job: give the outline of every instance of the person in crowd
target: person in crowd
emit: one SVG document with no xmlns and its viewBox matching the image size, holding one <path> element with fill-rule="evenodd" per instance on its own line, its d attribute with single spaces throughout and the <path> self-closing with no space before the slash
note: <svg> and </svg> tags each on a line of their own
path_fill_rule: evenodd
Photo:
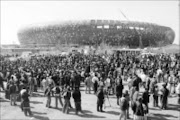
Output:
<svg viewBox="0 0 180 120">
<path fill-rule="evenodd" d="M 80 110 L 81 113 L 82 112 L 81 103 L 81 93 L 78 86 L 76 86 L 74 92 L 73 90 L 72 96 L 74 100 L 75 106 L 76 116 Z"/>
<path fill-rule="evenodd" d="M 94 94 L 98 93 L 97 92 L 99 79 L 98 78 L 96 73 L 94 77 L 92 77 L 93 88 L 94 90 Z"/>
<path fill-rule="evenodd" d="M 23 91 L 25 92 L 22 92 L 22 97 L 21 95 L 22 99 L 22 105 L 23 103 L 22 107 L 23 105 L 23 110 L 26 117 L 28 112 L 29 116 L 33 116 L 33 115 L 30 108 L 30 103 L 29 96 L 30 96 L 27 91 Z"/>
<path fill-rule="evenodd" d="M 69 114 L 70 101 L 71 95 L 70 86 L 67 86 L 63 94 L 64 100 L 63 111 L 62 109 L 63 113 Z"/>
<path fill-rule="evenodd" d="M 76 76 L 76 72 L 74 71 L 72 71 L 71 76 L 71 81 L 70 79 L 71 83 L 71 89 L 73 90 L 75 86 Z"/>
<path fill-rule="evenodd" d="M 41 83 L 43 89 L 43 91 L 44 93 L 48 85 L 48 82 L 46 78 L 44 76 L 41 82 Z"/>
<path fill-rule="evenodd" d="M 29 82 L 28 80 L 29 84 L 28 82 L 29 86 L 29 92 L 31 96 L 34 91 L 34 78 L 33 77 L 29 77 Z"/>
<path fill-rule="evenodd" d="M 3 90 L 5 90 L 3 82 L 5 81 L 2 73 L 0 71 L 0 85 Z M 1 88 L 0 90 L 1 92 Z"/>
<path fill-rule="evenodd" d="M 124 87 L 122 83 L 122 80 L 118 81 L 116 88 L 116 93 L 117 101 L 117 105 L 119 105 L 119 98 L 123 97 L 122 96 L 122 94 Z"/>
<path fill-rule="evenodd" d="M 160 66 L 157 70 L 157 74 L 156 72 L 157 77 L 157 81 L 158 83 L 162 81 L 161 80 L 163 73 L 161 68 Z"/>
<path fill-rule="evenodd" d="M 97 111 L 100 112 L 98 111 L 103 112 L 105 112 L 103 110 L 104 96 L 103 86 L 100 86 L 98 91 L 97 94 Z"/>
<path fill-rule="evenodd" d="M 105 85 L 107 89 L 109 95 L 110 95 L 111 89 L 112 85 L 111 87 L 111 83 L 112 79 L 111 81 L 111 76 L 110 73 L 105 81 Z"/>
<path fill-rule="evenodd" d="M 150 74 L 150 92 L 153 93 L 154 93 L 154 88 L 157 83 L 157 81 L 155 77 L 153 77 L 153 74 Z"/>
<path fill-rule="evenodd" d="M 150 97 L 148 89 L 146 87 L 145 90 L 142 95 L 142 103 L 146 106 L 147 114 L 149 111 L 149 106 L 148 108 L 149 99 L 149 95 Z"/>
<path fill-rule="evenodd" d="M 178 96 L 178 98 L 177 103 L 180 104 L 180 76 L 179 79 L 178 84 L 176 88 L 176 92 Z"/>
<path fill-rule="evenodd" d="M 135 75 L 134 78 L 133 83 L 133 87 L 134 85 L 139 92 L 139 88 L 140 84 L 142 81 L 140 77 L 137 76 L 139 75 Z"/>
<path fill-rule="evenodd" d="M 132 105 L 134 101 L 133 100 L 133 96 L 136 90 L 134 89 L 137 87 L 131 87 L 129 91 L 130 101 L 130 102 Z"/>
<path fill-rule="evenodd" d="M 23 112 L 23 105 L 24 99 L 23 101 L 22 95 L 27 91 L 25 86 L 23 87 L 22 88 L 20 92 L 21 100 L 21 102 L 20 107 Z"/>
<path fill-rule="evenodd" d="M 52 89 L 56 86 L 54 80 L 53 81 L 52 76 L 48 76 L 50 77 L 47 77 L 48 84 L 52 85 L 51 86 L 51 90 Z M 52 95 L 53 97 L 54 95 L 54 91 L 51 91 Z"/>
<path fill-rule="evenodd" d="M 132 96 L 132 101 L 135 102 L 136 102 L 139 96 L 139 92 L 138 87 L 135 87 L 135 91 L 133 95 Z"/>
<path fill-rule="evenodd" d="M 134 112 L 133 120 L 144 120 L 144 112 L 142 100 L 142 97 L 138 97 L 137 102 L 136 100 L 135 105 L 134 103 L 132 107 L 133 109 L 133 114 Z"/>
<path fill-rule="evenodd" d="M 55 96 L 55 107 L 58 108 L 58 100 L 63 108 L 63 103 L 61 98 L 62 98 L 61 94 L 62 92 L 58 84 L 53 88 L 53 89 Z"/>
<path fill-rule="evenodd" d="M 161 97 L 161 109 L 167 109 L 167 103 L 169 92 L 169 90 L 167 88 L 167 84 L 165 84 L 167 83 L 163 84 L 163 87 L 160 91 L 162 92 Z"/>
<path fill-rule="evenodd" d="M 125 90 L 125 97 L 127 101 L 127 113 L 126 111 L 127 115 L 126 114 L 127 117 L 125 118 L 130 119 L 129 114 L 129 109 L 130 103 L 129 105 L 130 100 L 130 96 L 129 95 L 128 90 Z"/>
<path fill-rule="evenodd" d="M 157 83 L 154 87 L 153 94 L 153 107 L 158 107 L 158 103 L 159 95 L 159 89 Z"/>
<path fill-rule="evenodd" d="M 88 76 L 85 78 L 85 84 L 86 88 L 85 93 L 89 92 L 87 93 L 91 94 L 92 79 L 91 81 L 92 77 L 90 75 L 86 75 Z"/>
<path fill-rule="evenodd" d="M 172 71 L 171 72 L 171 73 L 168 79 L 168 87 L 169 89 L 170 95 L 174 93 L 175 79 L 175 77 Z"/>
<path fill-rule="evenodd" d="M 13 105 L 17 105 L 16 102 L 16 97 L 17 93 L 16 95 L 17 91 L 17 87 L 12 80 L 11 82 L 10 80 L 9 94 L 10 92 L 10 104 Z"/>
<path fill-rule="evenodd" d="M 52 89 L 51 84 L 49 84 L 44 93 L 47 98 L 46 107 L 51 108 L 51 105 L 50 107 L 51 103 L 51 97 Z"/>
<path fill-rule="evenodd" d="M 124 116 L 124 120 L 128 119 L 127 118 L 127 114 L 128 104 L 128 100 L 126 98 L 126 93 L 123 93 L 121 98 L 119 99 L 120 109 L 120 113 L 119 120 L 123 120 L 122 119 Z"/>
</svg>

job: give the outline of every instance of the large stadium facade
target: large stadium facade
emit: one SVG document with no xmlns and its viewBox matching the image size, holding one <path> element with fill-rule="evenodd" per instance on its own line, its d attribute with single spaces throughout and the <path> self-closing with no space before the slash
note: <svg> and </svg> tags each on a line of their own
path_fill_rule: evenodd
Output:
<svg viewBox="0 0 180 120">
<path fill-rule="evenodd" d="M 128 46 L 129 48 L 148 47 L 153 46 L 151 47 L 156 47 L 171 44 L 173 43 L 175 37 L 175 33 L 174 32 L 170 27 L 162 26 L 154 24 L 141 22 L 124 21 L 112 20 L 83 20 L 81 21 L 68 21 L 55 24 L 37 26 L 33 26 L 22 29 L 18 31 L 18 38 L 20 42 L 21 45 L 27 45 L 25 46 L 32 45 L 36 46 L 47 45 L 51 45 L 53 46 L 65 44 L 91 45 L 99 45 L 102 43 L 112 46 Z"/>
</svg>

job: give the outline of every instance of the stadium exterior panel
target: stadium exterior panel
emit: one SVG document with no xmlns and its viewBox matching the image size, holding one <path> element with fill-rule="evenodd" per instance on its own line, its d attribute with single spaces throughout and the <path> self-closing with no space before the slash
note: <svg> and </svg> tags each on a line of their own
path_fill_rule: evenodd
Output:
<svg viewBox="0 0 180 120">
<path fill-rule="evenodd" d="M 18 38 L 20 42 L 21 45 L 27 45 L 25 46 L 32 45 L 38 46 L 43 45 L 51 45 L 53 46 L 65 44 L 91 45 L 99 45 L 102 43 L 104 43 L 111 46 L 127 46 L 131 48 L 144 47 L 148 47 L 152 46 L 155 47 L 172 44 L 174 40 L 175 36 L 175 33 L 170 27 L 162 26 L 156 24 L 140 22 L 127 21 L 109 20 L 84 20 L 80 21 L 69 21 L 51 24 L 41 25 L 32 25 L 34 26 L 24 28 L 18 31 Z"/>
</svg>

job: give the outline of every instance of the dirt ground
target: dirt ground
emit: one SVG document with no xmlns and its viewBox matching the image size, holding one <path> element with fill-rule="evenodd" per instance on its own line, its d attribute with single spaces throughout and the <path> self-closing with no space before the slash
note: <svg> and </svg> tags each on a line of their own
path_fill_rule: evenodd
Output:
<svg viewBox="0 0 180 120">
<path fill-rule="evenodd" d="M 55 100 L 56 99 L 52 98 L 52 102 L 51 104 L 52 108 L 47 108 L 45 107 L 46 99 L 43 95 L 43 93 L 42 92 L 34 93 L 33 97 L 30 98 L 31 103 L 30 101 L 31 110 L 33 114 L 33 117 L 26 117 L 20 108 L 20 102 L 17 102 L 17 106 L 10 106 L 10 104 L 9 100 L 4 99 L 4 92 L 0 92 L 0 120 L 10 120 L 14 119 L 21 120 L 43 120 L 72 119 L 115 119 L 119 119 L 119 108 L 116 104 L 116 97 L 114 96 L 109 96 L 109 98 L 111 106 L 109 104 L 108 100 L 106 99 L 104 113 L 98 112 L 96 110 L 96 103 L 97 99 L 95 95 L 94 95 L 92 90 L 91 94 L 86 94 L 84 90 L 86 88 L 82 87 L 81 86 L 82 102 L 82 108 L 84 113 L 79 113 L 79 115 L 75 115 L 75 110 L 71 108 L 69 114 L 66 114 L 62 113 L 62 108 L 60 104 L 58 104 L 59 109 L 55 109 Z M 156 108 L 152 107 L 152 98 L 150 98 L 149 109 L 150 114 L 148 116 L 148 120 L 180 120 L 180 106 L 177 105 L 177 98 L 178 97 L 174 96 L 173 97 L 169 97 L 168 101 L 169 105 L 167 110 L 161 110 L 160 108 Z M 132 120 L 132 112 L 131 108 L 130 107 L 130 119 L 128 120 Z M 74 108 L 74 102 L 72 98 L 71 99 L 71 103 L 73 108 Z M 127 86 L 124 87 L 127 89 Z"/>
</svg>

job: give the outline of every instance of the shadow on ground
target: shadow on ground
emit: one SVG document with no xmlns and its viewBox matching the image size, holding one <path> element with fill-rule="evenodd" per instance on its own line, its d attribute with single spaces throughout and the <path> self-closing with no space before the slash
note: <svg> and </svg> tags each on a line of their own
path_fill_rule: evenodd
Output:
<svg viewBox="0 0 180 120">
<path fill-rule="evenodd" d="M 47 117 L 46 117 L 38 115 L 33 115 L 33 118 L 35 118 L 35 120 L 51 120 Z"/>
<path fill-rule="evenodd" d="M 166 114 L 153 114 L 153 116 L 149 116 L 148 119 L 149 120 L 170 120 L 166 118 L 171 117 L 171 120 L 178 120 L 178 117 L 172 115 Z"/>
<path fill-rule="evenodd" d="M 45 113 L 32 111 L 33 115 L 33 118 L 35 118 L 35 120 L 51 120 L 49 118 L 44 116 L 45 115 L 48 113 Z M 41 115 L 42 115 L 42 116 L 41 117 Z"/>
<path fill-rule="evenodd" d="M 10 100 L 2 98 L 0 98 L 0 102 L 10 102 Z"/>
<path fill-rule="evenodd" d="M 32 97 L 45 97 L 43 94 L 39 93 L 34 93 L 33 92 Z"/>
<path fill-rule="evenodd" d="M 48 113 L 37 112 L 33 111 L 32 113 L 35 114 L 37 114 L 44 115 Z"/>
<path fill-rule="evenodd" d="M 83 114 L 78 114 L 77 116 L 84 118 L 106 118 L 106 117 L 92 114 L 92 112 L 88 110 L 83 110 Z M 72 108 L 69 112 L 69 114 L 74 114 L 75 116 L 75 110 L 73 109 Z"/>
<path fill-rule="evenodd" d="M 43 102 L 34 101 L 30 101 L 30 103 L 35 104 L 43 104 Z"/>
<path fill-rule="evenodd" d="M 170 104 L 168 104 L 168 106 L 167 110 L 178 111 L 180 111 L 180 105 Z"/>
<path fill-rule="evenodd" d="M 120 114 L 120 112 L 112 111 L 107 111 L 104 113 L 109 114 L 116 115 L 116 116 Z"/>
</svg>

